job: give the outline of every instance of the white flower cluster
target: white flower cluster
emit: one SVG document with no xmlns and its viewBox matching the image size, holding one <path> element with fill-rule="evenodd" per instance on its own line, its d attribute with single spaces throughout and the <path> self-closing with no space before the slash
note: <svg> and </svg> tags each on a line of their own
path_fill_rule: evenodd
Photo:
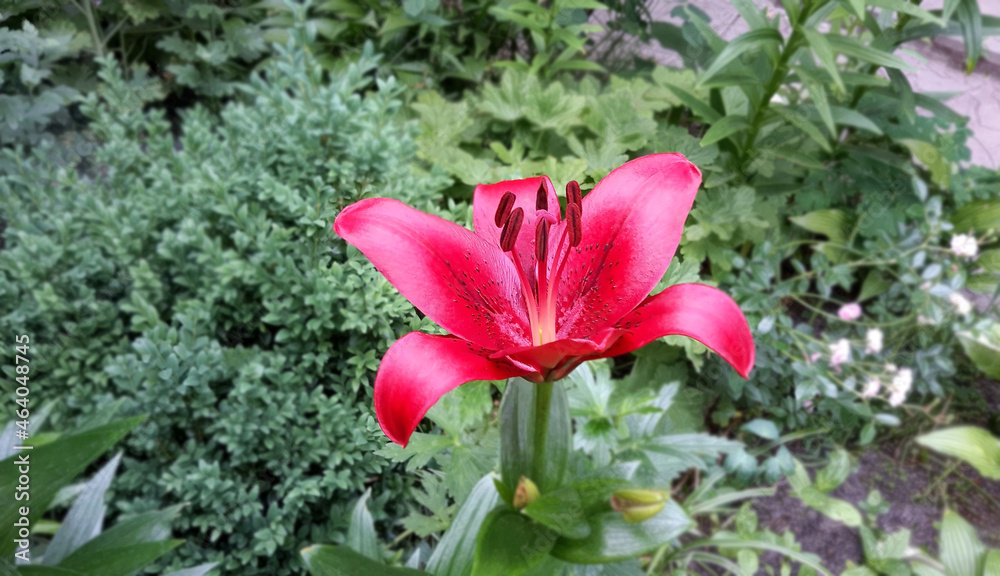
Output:
<svg viewBox="0 0 1000 576">
<path fill-rule="evenodd" d="M 976 239 L 973 235 L 959 234 L 952 237 L 950 244 L 952 252 L 957 256 L 970 259 L 975 257 L 978 252 L 978 244 Z"/>
<path fill-rule="evenodd" d="M 890 393 L 888 400 L 889 404 L 894 407 L 898 407 L 904 402 L 910 391 L 913 381 L 913 374 L 911 369 L 907 368 L 902 368 L 897 370 L 888 388 Z"/>
<path fill-rule="evenodd" d="M 952 292 L 949 297 L 951 303 L 959 315 L 966 316 L 970 314 L 972 310 L 972 303 L 958 292 Z"/>
</svg>

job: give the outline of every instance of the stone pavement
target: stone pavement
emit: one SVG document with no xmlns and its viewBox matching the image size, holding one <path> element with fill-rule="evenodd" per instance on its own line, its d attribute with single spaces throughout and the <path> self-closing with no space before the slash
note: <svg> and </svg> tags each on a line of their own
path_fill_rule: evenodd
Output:
<svg viewBox="0 0 1000 576">
<path fill-rule="evenodd" d="M 943 92 L 955 94 L 946 103 L 956 111 L 969 117 L 969 128 L 974 132 L 968 143 L 972 155 L 971 162 L 993 168 L 1000 168 L 1000 37 L 989 37 L 984 41 L 983 56 L 973 74 L 965 75 L 964 48 L 961 37 L 939 37 L 931 43 L 913 41 L 905 46 L 897 53 L 915 67 L 915 71 L 906 73 L 915 91 L 923 92 Z M 698 0 L 692 3 L 709 15 L 714 29 L 728 41 L 749 29 L 728 0 Z M 674 52 L 666 49 L 653 39 L 649 44 L 633 43 L 629 48 L 663 65 L 680 66 L 682 59 Z M 676 0 L 650 0 L 648 5 L 654 21 L 663 21 L 680 24 L 680 19 L 670 17 L 671 9 L 685 2 Z M 1000 0 L 978 0 L 983 15 L 1000 16 Z M 782 12 L 779 0 L 752 0 L 755 4 Z M 928 9 L 939 9 L 944 0 L 926 0 L 920 5 Z"/>
</svg>

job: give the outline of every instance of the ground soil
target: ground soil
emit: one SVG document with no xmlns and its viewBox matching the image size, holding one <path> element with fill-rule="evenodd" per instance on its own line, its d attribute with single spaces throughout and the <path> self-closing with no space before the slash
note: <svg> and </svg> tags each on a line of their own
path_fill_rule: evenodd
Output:
<svg viewBox="0 0 1000 576">
<path fill-rule="evenodd" d="M 977 529 L 985 545 L 1000 548 L 1000 481 L 985 479 L 971 467 L 927 451 L 910 440 L 882 443 L 859 455 L 854 472 L 831 496 L 856 504 L 865 500 L 871 490 L 877 489 L 890 506 L 889 511 L 878 518 L 878 527 L 888 533 L 907 528 L 911 530 L 911 546 L 920 547 L 937 557 L 939 525 L 944 506 L 955 509 Z M 832 573 L 839 574 L 851 563 L 862 563 L 862 549 L 857 530 L 827 518 L 820 513 L 805 506 L 791 494 L 787 481 L 778 483 L 775 495 L 754 502 L 761 527 L 780 533 L 791 529 L 802 550 L 819 555 Z M 1000 382 L 980 381 L 978 386 L 986 409 L 983 414 L 1000 413 Z M 764 556 L 765 563 L 773 565 L 775 559 Z"/>
</svg>

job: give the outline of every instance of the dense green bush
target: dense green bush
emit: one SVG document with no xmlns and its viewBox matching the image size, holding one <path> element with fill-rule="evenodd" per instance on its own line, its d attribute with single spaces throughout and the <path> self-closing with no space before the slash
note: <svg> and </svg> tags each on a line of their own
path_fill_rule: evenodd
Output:
<svg viewBox="0 0 1000 576">
<path fill-rule="evenodd" d="M 414 170 L 412 128 L 396 120 L 399 89 L 392 79 L 371 78 L 378 60 L 369 50 L 337 76 L 329 79 L 307 49 L 289 46 L 239 90 L 246 96 L 225 106 L 218 117 L 198 106 L 184 114 L 176 137 L 162 113 L 141 111 L 151 87 L 138 73 L 130 83 L 111 59 L 102 60 L 100 91 L 87 97 L 84 107 L 97 148 L 83 158 L 53 146 L 39 147 L 29 157 L 7 151 L 8 173 L 0 180 L 6 248 L 0 252 L 0 325 L 5 333 L 28 333 L 39 346 L 38 393 L 63 402 L 52 417 L 57 424 L 76 420 L 121 397 L 126 412 L 150 414 L 149 421 L 130 435 L 124 470 L 114 487 L 114 506 L 123 513 L 136 513 L 176 503 L 190 502 L 173 526 L 187 541 L 179 556 L 192 560 L 219 560 L 226 574 L 289 574 L 298 571 L 290 556 L 306 541 L 337 539 L 344 526 L 338 511 L 368 483 L 379 483 L 377 509 L 403 495 L 407 481 L 394 476 L 379 477 L 387 462 L 375 454 L 381 434 L 368 414 L 372 377 L 381 354 L 401 333 L 427 325 L 373 268 L 334 236 L 329 223 L 340 208 L 366 195 L 392 196 L 427 210 L 435 210 L 436 191 L 448 183 L 442 175 Z"/>
</svg>

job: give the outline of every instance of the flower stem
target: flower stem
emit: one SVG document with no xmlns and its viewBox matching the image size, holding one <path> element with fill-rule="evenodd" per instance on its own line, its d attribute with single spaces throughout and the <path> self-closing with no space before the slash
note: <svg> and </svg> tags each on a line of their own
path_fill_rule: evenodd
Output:
<svg viewBox="0 0 1000 576">
<path fill-rule="evenodd" d="M 544 382 L 536 385 L 534 416 L 533 470 L 536 477 L 540 479 L 544 476 L 543 472 L 547 464 L 546 459 L 546 446 L 548 438 L 551 402 L 554 384 L 550 382 Z"/>
</svg>

